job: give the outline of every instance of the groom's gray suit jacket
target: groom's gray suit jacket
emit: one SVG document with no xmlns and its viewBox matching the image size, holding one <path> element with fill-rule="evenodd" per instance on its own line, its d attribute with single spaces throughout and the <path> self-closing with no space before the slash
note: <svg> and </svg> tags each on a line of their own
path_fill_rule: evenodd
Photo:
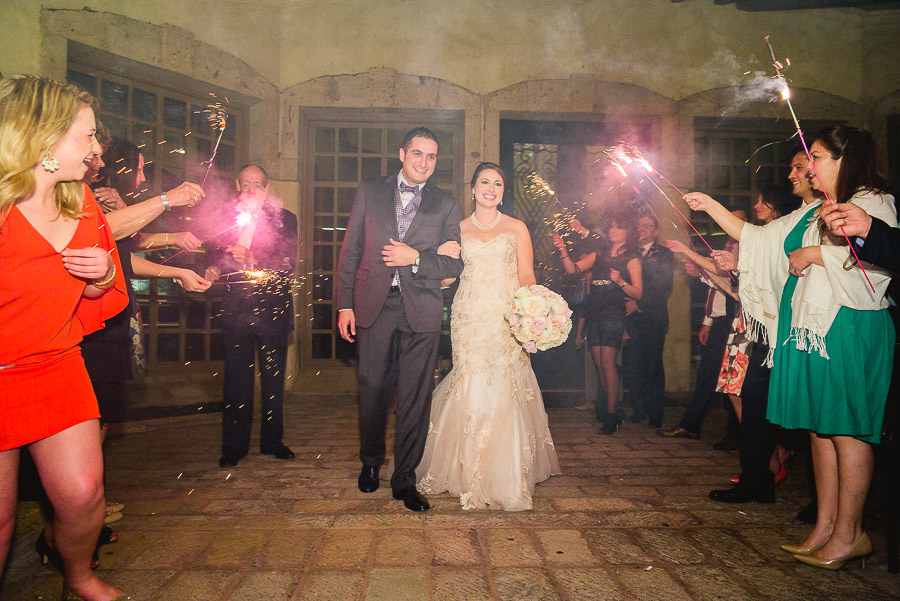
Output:
<svg viewBox="0 0 900 601">
<path fill-rule="evenodd" d="M 354 309 L 357 327 L 370 328 L 379 315 L 389 292 L 395 268 L 385 266 L 381 251 L 391 238 L 398 241 L 398 227 L 395 209 L 397 177 L 395 173 L 389 176 L 367 179 L 358 188 L 339 258 L 337 292 L 337 310 Z M 411 266 L 399 267 L 404 312 L 411 329 L 416 332 L 436 332 L 440 330 L 443 302 L 440 279 L 460 276 L 463 269 L 463 260 L 437 254 L 438 245 L 449 240 L 460 241 L 459 212 L 457 201 L 447 192 L 427 182 L 421 191 L 421 204 L 403 240 L 406 244 L 420 252 L 420 263 L 415 275 Z"/>
</svg>

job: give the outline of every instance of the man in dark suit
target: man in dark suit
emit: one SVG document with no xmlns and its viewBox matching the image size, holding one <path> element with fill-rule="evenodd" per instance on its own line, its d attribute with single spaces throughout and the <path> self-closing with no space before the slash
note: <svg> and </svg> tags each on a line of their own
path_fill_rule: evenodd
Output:
<svg viewBox="0 0 900 601">
<path fill-rule="evenodd" d="M 633 412 L 629 421 L 636 423 L 648 418 L 650 427 L 661 427 L 664 407 L 665 379 L 663 359 L 663 350 L 668 324 L 667 299 L 673 287 L 673 252 L 656 242 L 659 231 L 658 221 L 653 215 L 645 215 L 638 220 L 639 248 L 641 255 L 643 294 L 639 301 L 629 299 L 626 304 L 626 330 L 629 337 L 625 359 L 626 367 L 630 376 L 630 387 L 633 392 Z"/>
<path fill-rule="evenodd" d="M 225 351 L 223 427 L 221 467 L 233 467 L 249 450 L 254 394 L 254 352 L 258 356 L 260 377 L 262 410 L 260 452 L 281 459 L 294 459 L 294 454 L 283 442 L 283 395 L 289 334 L 295 327 L 291 292 L 297 253 L 297 218 L 293 213 L 282 208 L 278 200 L 269 196 L 268 175 L 259 165 L 248 165 L 241 169 L 236 182 L 241 195 L 223 214 L 229 229 L 211 240 L 206 255 L 206 279 L 217 280 L 224 269 L 226 282 L 222 300 L 223 308 L 221 319 Z"/>
<path fill-rule="evenodd" d="M 427 499 L 416 490 L 415 469 L 421 459 L 428 430 L 434 369 L 436 364 L 443 305 L 440 280 L 461 275 L 463 265 L 460 259 L 436 254 L 440 243 L 460 240 L 458 203 L 450 194 L 427 182 L 435 169 L 439 143 L 432 131 L 422 127 L 408 131 L 398 155 L 403 167 L 397 174 L 365 180 L 358 188 L 339 258 L 337 295 L 338 325 L 341 336 L 351 343 L 358 339 L 358 356 L 360 455 L 363 465 L 357 485 L 362 492 L 371 493 L 379 487 L 379 471 L 386 454 L 385 435 L 390 387 L 396 384 L 397 397 L 394 445 L 394 469 L 391 482 L 393 496 L 414 512 L 431 509 Z"/>
</svg>

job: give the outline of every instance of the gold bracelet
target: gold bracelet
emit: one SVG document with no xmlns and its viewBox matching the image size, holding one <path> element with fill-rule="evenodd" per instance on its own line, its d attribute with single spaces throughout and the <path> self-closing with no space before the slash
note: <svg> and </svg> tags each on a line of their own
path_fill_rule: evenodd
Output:
<svg viewBox="0 0 900 601">
<path fill-rule="evenodd" d="M 116 275 L 116 268 L 114 263 L 113 265 L 111 274 L 107 277 L 100 281 L 92 280 L 91 285 L 99 289 L 103 289 L 108 287 L 114 282 Z"/>
</svg>

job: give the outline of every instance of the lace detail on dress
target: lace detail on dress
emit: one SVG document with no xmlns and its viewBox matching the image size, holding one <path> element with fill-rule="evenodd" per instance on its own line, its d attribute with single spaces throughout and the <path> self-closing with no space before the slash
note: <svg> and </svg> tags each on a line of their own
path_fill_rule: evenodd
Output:
<svg viewBox="0 0 900 601">
<path fill-rule="evenodd" d="M 459 497 L 463 509 L 484 508 L 511 510 L 531 509 L 534 484 L 560 472 L 540 392 L 528 357 L 510 333 L 504 315 L 518 286 L 515 235 L 502 234 L 489 240 L 462 239 L 462 255 L 465 266 L 454 302 L 451 323 L 453 369 L 434 391 L 430 429 L 422 462 L 417 469 L 419 491 L 432 494 L 447 491 Z"/>
</svg>

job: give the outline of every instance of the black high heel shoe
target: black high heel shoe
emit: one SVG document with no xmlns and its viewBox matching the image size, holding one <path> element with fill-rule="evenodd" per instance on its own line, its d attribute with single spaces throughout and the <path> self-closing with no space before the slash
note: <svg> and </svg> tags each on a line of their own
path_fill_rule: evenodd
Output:
<svg viewBox="0 0 900 601">
<path fill-rule="evenodd" d="M 610 435 L 616 433 L 617 431 L 625 429 L 625 421 L 623 415 L 619 412 L 607 412 L 602 415 L 602 426 L 598 432 L 600 435 Z"/>
<path fill-rule="evenodd" d="M 50 562 L 59 572 L 64 572 L 64 567 L 61 557 L 57 551 L 48 545 L 43 529 L 35 542 L 35 550 L 39 557 L 42 565 L 46 565 Z"/>
</svg>

